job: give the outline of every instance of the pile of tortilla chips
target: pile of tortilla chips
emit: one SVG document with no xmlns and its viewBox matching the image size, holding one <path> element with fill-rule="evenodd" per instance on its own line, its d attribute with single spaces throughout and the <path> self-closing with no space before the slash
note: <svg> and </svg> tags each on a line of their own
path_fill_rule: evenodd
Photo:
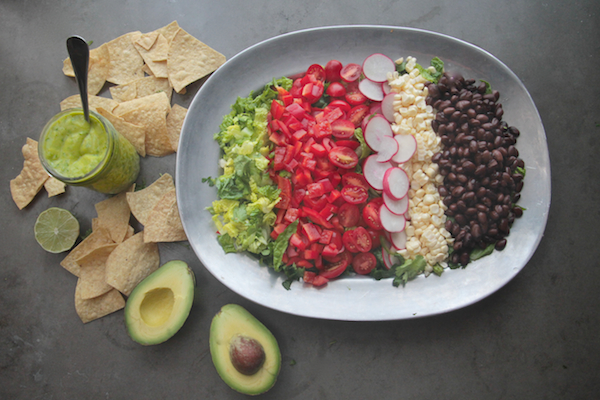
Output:
<svg viewBox="0 0 600 400">
<path fill-rule="evenodd" d="M 50 177 L 43 167 L 38 156 L 38 142 L 28 137 L 26 143 L 22 149 L 24 160 L 23 167 L 19 175 L 10 181 L 11 195 L 18 208 L 22 209 L 28 205 L 43 187 L 46 189 L 49 197 L 65 192 L 65 184 L 52 177 Z"/>
<path fill-rule="evenodd" d="M 186 86 L 211 73 L 225 62 L 225 57 L 189 34 L 175 21 L 150 33 L 130 32 L 90 50 L 88 78 L 90 108 L 103 116 L 113 124 L 116 130 L 132 143 L 140 156 L 162 157 L 176 152 L 183 123 L 188 109 L 176 104 L 171 105 L 172 92 L 184 93 Z M 27 137 L 27 144 L 22 148 L 25 160 L 22 172 L 10 182 L 12 196 L 19 209 L 26 207 L 44 185 L 50 197 L 65 192 L 65 185 L 46 174 L 39 160 L 36 141 Z M 64 99 L 60 105 L 61 110 L 81 106 L 79 94 Z M 69 58 L 63 61 L 63 73 L 74 78 L 74 72 Z M 107 82 L 116 84 L 108 88 L 112 98 L 97 96 Z"/>
<path fill-rule="evenodd" d="M 123 295 L 128 296 L 137 284 L 157 269 L 160 264 L 158 242 L 170 242 L 186 240 L 174 196 L 175 188 L 172 177 L 168 174 L 164 174 L 155 182 L 146 188 L 136 192 L 131 189 L 102 201 L 94 205 L 98 216 L 92 220 L 92 232 L 71 251 L 60 264 L 78 278 L 75 294 L 75 305 L 77 313 L 83 322 L 86 323 L 121 309 L 126 305 Z M 144 227 L 143 231 L 136 233 L 129 222 L 132 213 Z"/>
<path fill-rule="evenodd" d="M 225 62 L 225 56 L 206 45 L 185 31 L 175 22 L 154 31 L 143 34 L 138 31 L 128 33 L 90 50 L 90 59 L 88 77 L 90 107 L 108 119 L 122 135 L 132 142 L 140 155 L 162 157 L 177 151 L 180 131 L 187 110 L 179 105 L 170 106 L 173 89 L 178 93 L 184 93 L 187 86 L 213 72 Z M 79 95 L 69 97 L 61 102 L 61 110 L 81 106 Z M 104 86 L 105 82 L 114 83 L 109 89 L 112 98 L 96 96 Z M 75 77 L 69 58 L 63 61 L 63 71 L 65 75 Z"/>
</svg>

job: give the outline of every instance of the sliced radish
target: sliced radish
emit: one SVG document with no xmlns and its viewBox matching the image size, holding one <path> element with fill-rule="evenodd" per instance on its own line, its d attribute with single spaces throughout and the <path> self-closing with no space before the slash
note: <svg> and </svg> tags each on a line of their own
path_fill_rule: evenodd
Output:
<svg viewBox="0 0 600 400">
<path fill-rule="evenodd" d="M 402 168 L 394 167 L 389 169 L 384 173 L 383 182 L 383 191 L 390 197 L 394 200 L 399 200 L 406 196 L 410 187 L 410 180 L 406 172 Z"/>
<path fill-rule="evenodd" d="M 391 233 L 400 232 L 404 230 L 406 225 L 406 220 L 403 215 L 398 215 L 394 214 L 383 204 L 380 209 L 380 217 L 382 224 L 383 228 L 387 231 Z"/>
<path fill-rule="evenodd" d="M 404 250 L 406 247 L 407 237 L 406 232 L 404 229 L 403 231 L 391 233 L 390 234 L 389 236 L 391 243 L 395 250 Z"/>
<path fill-rule="evenodd" d="M 381 163 L 382 162 L 386 162 L 390 161 L 397 152 L 399 148 L 397 141 L 392 137 L 388 136 L 384 136 L 381 140 L 381 144 L 379 152 L 377 154 L 377 161 Z"/>
<path fill-rule="evenodd" d="M 384 264 L 384 265 L 388 270 L 392 268 L 393 266 L 390 254 L 382 247 L 381 252 L 382 250 L 382 257 Z"/>
<path fill-rule="evenodd" d="M 399 149 L 395 156 L 393 157 L 392 161 L 401 164 L 407 162 L 413 156 L 417 149 L 417 145 L 415 137 L 409 134 L 401 134 L 399 135 L 395 135 L 395 138 L 399 145 Z"/>
<path fill-rule="evenodd" d="M 395 121 L 393 104 L 395 96 L 395 93 L 388 93 L 384 98 L 381 103 L 381 111 L 384 116 L 389 122 L 393 122 Z"/>
<path fill-rule="evenodd" d="M 385 95 L 391 93 L 392 89 L 387 80 L 382 83 L 382 89 Z"/>
<path fill-rule="evenodd" d="M 368 123 L 374 117 L 379 115 L 380 116 L 384 116 L 380 113 L 373 113 L 369 112 L 369 113 L 361 122 L 361 129 L 363 130 L 363 134 L 366 130 L 366 127 Z"/>
<path fill-rule="evenodd" d="M 369 113 L 370 114 L 382 114 L 381 106 L 381 102 L 372 102 L 370 106 Z"/>
<path fill-rule="evenodd" d="M 360 92 L 366 97 L 370 100 L 374 101 L 378 101 L 378 102 L 383 100 L 384 96 L 383 90 L 379 82 L 375 82 L 369 79 L 364 79 L 359 82 L 358 87 Z"/>
<path fill-rule="evenodd" d="M 383 196 L 384 203 L 389 210 L 393 213 L 399 215 L 403 215 L 407 213 L 409 205 L 409 197 L 407 196 L 402 197 L 400 200 L 394 200 L 388 195 L 384 191 Z"/>
<path fill-rule="evenodd" d="M 389 72 L 394 72 L 396 67 L 394 61 L 387 56 L 383 54 L 379 53 L 375 53 L 365 59 L 362 66 L 363 74 L 369 79 L 376 82 L 383 82 L 387 80 L 387 76 Z"/>
<path fill-rule="evenodd" d="M 364 133 L 364 138 L 368 146 L 374 151 L 379 151 L 381 148 L 381 141 L 383 137 L 388 136 L 393 137 L 394 135 L 389 122 L 382 116 L 376 115 L 369 120 L 365 128 Z"/>
<path fill-rule="evenodd" d="M 383 190 L 383 178 L 385 173 L 388 169 L 393 167 L 390 163 L 381 163 L 377 161 L 377 155 L 373 154 L 366 158 L 363 167 L 363 174 L 368 184 L 374 189 L 379 191 Z"/>
</svg>

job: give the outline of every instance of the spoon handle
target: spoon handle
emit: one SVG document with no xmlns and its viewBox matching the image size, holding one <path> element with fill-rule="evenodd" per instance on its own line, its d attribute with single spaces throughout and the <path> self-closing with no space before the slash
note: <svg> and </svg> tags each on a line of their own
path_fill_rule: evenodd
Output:
<svg viewBox="0 0 600 400">
<path fill-rule="evenodd" d="M 89 123 L 89 111 L 87 85 L 89 61 L 89 47 L 86 41 L 81 36 L 72 36 L 67 39 L 67 48 L 79 88 L 80 95 L 85 118 Z"/>
</svg>

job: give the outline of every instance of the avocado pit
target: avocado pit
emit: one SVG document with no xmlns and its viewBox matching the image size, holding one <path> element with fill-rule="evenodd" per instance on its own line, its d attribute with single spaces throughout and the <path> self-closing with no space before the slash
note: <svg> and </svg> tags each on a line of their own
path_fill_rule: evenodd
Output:
<svg viewBox="0 0 600 400">
<path fill-rule="evenodd" d="M 257 373 L 264 363 L 266 355 L 263 347 L 256 339 L 241 335 L 236 335 L 231 339 L 230 346 L 230 356 L 232 364 L 237 371 L 245 375 L 253 375 Z"/>
</svg>

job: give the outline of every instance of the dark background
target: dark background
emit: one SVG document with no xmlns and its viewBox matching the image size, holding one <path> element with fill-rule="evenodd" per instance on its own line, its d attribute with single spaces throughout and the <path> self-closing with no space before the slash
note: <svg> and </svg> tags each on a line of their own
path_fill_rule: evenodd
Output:
<svg viewBox="0 0 600 400">
<path fill-rule="evenodd" d="M 263 399 L 353 399 L 380 398 L 435 399 L 591 399 L 600 397 L 599 290 L 598 201 L 600 176 L 598 166 L 600 126 L 599 73 L 600 3 L 589 0 L 572 3 L 557 1 L 465 1 L 459 2 L 370 0 L 353 2 L 192 0 L 28 1 L 4 0 L 0 3 L 0 126 L 1 141 L 0 196 L 1 257 L 0 266 L 0 399 L 244 398 L 224 385 L 215 371 L 208 350 L 209 325 L 214 314 L 226 303 L 240 303 L 272 330 L 280 344 L 283 360 L 278 383 Z M 238 296 L 216 280 L 202 265 L 186 243 L 161 244 L 161 262 L 179 258 L 189 263 L 197 277 L 198 289 L 191 315 L 179 333 L 162 345 L 144 348 L 128 338 L 121 311 L 83 326 L 76 315 L 73 300 L 76 279 L 58 265 L 64 256 L 44 252 L 35 241 L 32 228 L 39 213 L 52 205 L 72 210 L 86 231 L 95 212 L 91 205 L 105 196 L 70 187 L 67 194 L 49 199 L 42 193 L 24 210 L 19 211 L 10 197 L 9 183 L 22 169 L 21 149 L 27 136 L 37 139 L 44 123 L 56 112 L 61 99 L 78 92 L 75 82 L 61 73 L 62 61 L 66 56 L 65 39 L 75 33 L 100 44 L 132 30 L 151 31 L 174 21 L 193 35 L 230 58 L 247 47 L 270 37 L 304 28 L 344 24 L 375 24 L 415 27 L 451 35 L 484 48 L 500 59 L 520 77 L 535 101 L 546 130 L 552 170 L 552 202 L 545 234 L 533 258 L 510 283 L 481 302 L 451 313 L 414 320 L 355 323 L 302 318 L 267 309 Z M 161 173 L 175 173 L 175 154 L 161 159 L 147 158 L 142 162 L 142 177 L 151 182 Z M 173 97 L 175 102 L 187 107 L 203 81 L 191 85 L 186 95 Z"/>
</svg>

